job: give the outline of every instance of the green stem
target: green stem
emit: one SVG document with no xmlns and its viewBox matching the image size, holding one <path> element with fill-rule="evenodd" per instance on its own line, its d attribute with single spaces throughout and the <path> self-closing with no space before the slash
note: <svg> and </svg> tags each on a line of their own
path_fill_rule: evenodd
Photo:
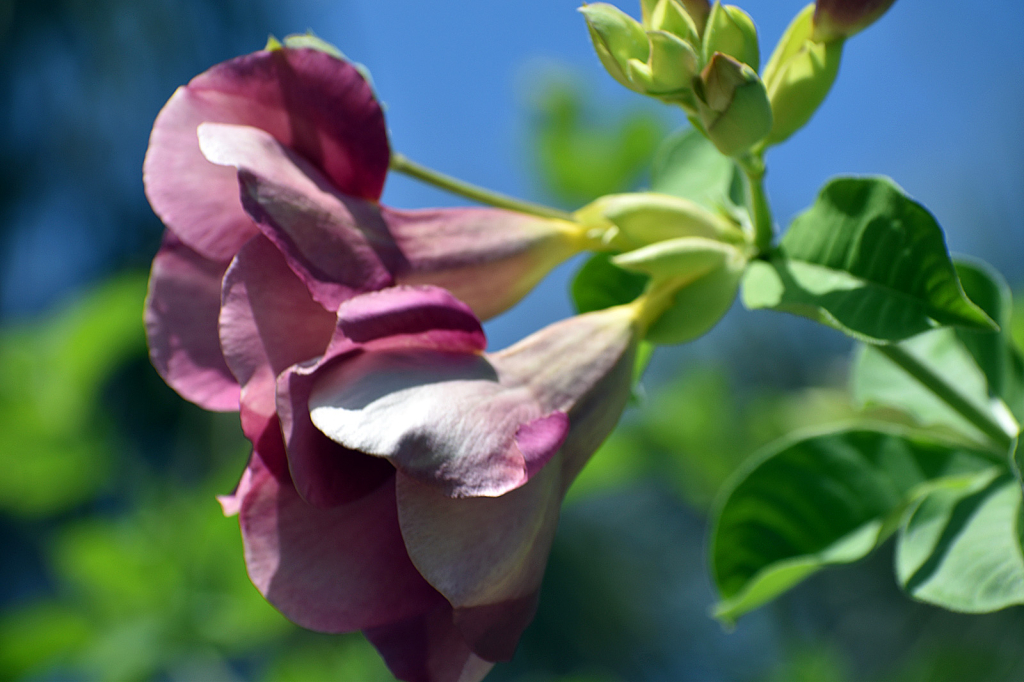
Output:
<svg viewBox="0 0 1024 682">
<path fill-rule="evenodd" d="M 398 153 L 392 153 L 390 164 L 391 169 L 458 195 L 483 204 L 541 217 L 573 221 L 574 217 L 567 212 L 511 197 L 479 187 L 438 172 L 416 163 Z"/>
<path fill-rule="evenodd" d="M 898 345 L 890 344 L 875 346 L 879 351 L 918 381 L 988 437 L 1003 450 L 1009 450 L 1014 439 L 988 414 L 963 395 L 958 389 Z"/>
<path fill-rule="evenodd" d="M 766 253 L 771 246 L 774 236 L 773 218 L 764 185 L 765 168 L 763 159 L 757 155 L 738 160 L 746 178 L 752 219 L 754 228 L 754 245 L 759 253 Z"/>
</svg>

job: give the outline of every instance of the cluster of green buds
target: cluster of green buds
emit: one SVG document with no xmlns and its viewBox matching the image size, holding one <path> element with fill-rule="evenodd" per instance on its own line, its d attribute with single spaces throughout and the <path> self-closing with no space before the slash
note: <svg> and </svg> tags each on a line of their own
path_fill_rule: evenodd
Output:
<svg viewBox="0 0 1024 682">
<path fill-rule="evenodd" d="M 844 40 L 877 20 L 895 0 L 819 0 L 798 13 L 760 75 L 760 53 L 756 28 L 750 16 L 738 7 L 705 0 L 641 0 L 641 22 L 609 4 L 595 3 L 581 6 L 597 54 L 610 75 L 634 91 L 683 108 L 694 127 L 703 132 L 724 155 L 737 157 L 783 141 L 804 125 L 819 107 L 836 79 Z"/>
<path fill-rule="evenodd" d="M 713 6 L 705 0 L 641 0 L 642 21 L 637 21 L 614 6 L 602 3 L 584 5 L 580 10 L 586 18 L 595 48 L 604 66 L 616 80 L 635 91 L 682 107 L 695 127 L 703 131 L 722 153 L 732 156 L 744 152 L 767 135 L 771 128 L 771 111 L 765 87 L 757 75 L 761 57 L 753 20 L 740 8 L 715 2 Z"/>
</svg>

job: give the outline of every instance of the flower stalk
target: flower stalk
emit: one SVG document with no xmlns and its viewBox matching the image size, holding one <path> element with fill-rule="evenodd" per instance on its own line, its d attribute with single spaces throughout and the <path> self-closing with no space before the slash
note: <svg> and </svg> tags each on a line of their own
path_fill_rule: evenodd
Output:
<svg viewBox="0 0 1024 682">
<path fill-rule="evenodd" d="M 462 197 L 487 205 L 545 218 L 574 221 L 572 214 L 561 210 L 515 198 L 474 185 L 439 172 L 412 161 L 400 153 L 392 152 L 390 162 L 390 169 Z"/>
<path fill-rule="evenodd" d="M 766 253 L 770 248 L 774 235 L 773 218 L 764 185 L 765 167 L 763 160 L 760 155 L 750 155 L 737 159 L 746 179 L 750 213 L 753 226 L 753 241 L 758 254 Z"/>
</svg>

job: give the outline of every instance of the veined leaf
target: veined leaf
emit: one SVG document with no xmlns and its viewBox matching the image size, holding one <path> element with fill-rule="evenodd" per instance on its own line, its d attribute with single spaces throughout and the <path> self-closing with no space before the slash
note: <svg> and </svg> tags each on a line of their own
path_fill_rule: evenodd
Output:
<svg viewBox="0 0 1024 682">
<path fill-rule="evenodd" d="M 722 599 L 715 609 L 715 615 L 726 623 L 767 602 L 827 565 L 852 562 L 863 557 L 894 531 L 902 512 L 923 484 L 940 479 L 1000 469 L 989 454 L 901 430 L 845 429 L 787 441 L 768 450 L 733 483 L 715 515 L 711 548 L 712 573 Z"/>
<path fill-rule="evenodd" d="M 1024 418 L 1024 358 L 1012 339 L 1011 330 L 1011 315 L 1013 307 L 1011 291 L 1002 275 L 989 265 L 979 260 L 973 259 L 969 261 L 957 261 L 956 268 L 965 292 L 972 301 L 1000 326 L 1000 332 L 996 334 L 957 328 L 956 335 L 971 354 L 986 377 L 989 394 L 1002 399 L 1019 421 Z"/>
<path fill-rule="evenodd" d="M 1024 555 L 1021 548 L 1020 525 L 1022 496 L 1020 487 L 1009 473 L 980 472 L 962 481 L 951 481 L 930 491 L 918 499 L 907 512 L 896 543 L 896 573 L 903 588 L 914 598 L 957 611 L 975 613 L 989 612 L 1024 602 Z"/>
<path fill-rule="evenodd" d="M 865 344 L 858 349 L 851 370 L 851 390 L 855 401 L 863 406 L 883 406 L 897 408 L 912 416 L 917 423 L 923 426 L 944 426 L 980 443 L 988 442 L 986 436 L 975 426 L 918 381 L 871 345 Z M 1005 412 L 990 401 L 985 376 L 953 330 L 941 329 L 922 334 L 900 343 L 901 348 L 937 375 L 945 378 L 966 399 L 997 422 Z"/>
<path fill-rule="evenodd" d="M 743 283 L 743 299 L 748 308 L 771 308 L 807 316 L 862 340 L 874 342 L 898 341 L 939 326 L 957 326 L 980 330 L 996 331 L 999 327 L 965 295 L 947 251 L 941 229 L 928 211 L 900 190 L 890 179 L 877 178 L 842 178 L 831 181 L 824 187 L 815 204 L 792 223 L 772 260 L 751 264 Z"/>
<path fill-rule="evenodd" d="M 1020 413 L 1022 380 L 1020 356 L 1009 337 L 1009 292 L 998 273 L 981 263 L 958 262 L 956 268 L 961 275 L 966 294 L 994 319 L 1000 323 L 1001 331 L 996 333 L 956 329 L 934 330 L 900 342 L 898 347 L 935 375 L 944 379 L 961 397 L 1004 429 L 1010 437 L 1015 435 L 1019 427 L 1006 404 L 1015 405 L 1014 412 Z M 898 408 L 910 415 L 921 425 L 948 427 L 978 442 L 988 442 L 989 438 L 976 426 L 873 346 L 867 344 L 858 351 L 851 373 L 852 391 L 857 402 Z"/>
</svg>

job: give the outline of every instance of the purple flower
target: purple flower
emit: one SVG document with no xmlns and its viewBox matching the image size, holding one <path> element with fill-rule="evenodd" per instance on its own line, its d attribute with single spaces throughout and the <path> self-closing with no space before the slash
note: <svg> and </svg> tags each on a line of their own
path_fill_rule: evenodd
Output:
<svg viewBox="0 0 1024 682">
<path fill-rule="evenodd" d="M 249 382 L 242 401 L 242 422 L 254 444 L 253 458 L 235 494 L 223 500 L 226 511 L 239 511 L 250 577 L 266 598 L 297 624 L 329 633 L 362 629 L 400 679 L 436 682 L 481 680 L 493 661 L 510 659 L 521 633 L 532 618 L 561 503 L 568 486 L 614 426 L 628 398 L 637 333 L 636 306 L 618 307 L 573 318 L 548 327 L 501 352 L 486 354 L 483 330 L 468 307 L 440 288 L 401 286 L 353 297 L 340 305 L 327 351 L 315 361 L 295 363 L 272 378 Z M 235 371 L 261 367 L 261 352 L 282 362 L 297 355 L 298 334 L 260 335 L 258 322 L 239 293 L 245 282 L 258 282 L 266 295 L 286 305 L 282 287 L 264 285 L 268 271 L 288 271 L 271 245 L 245 246 L 228 275 L 225 299 L 225 351 Z M 295 312 L 289 305 L 266 307 L 268 329 L 284 329 Z M 264 300 L 250 288 L 248 301 Z"/>
<path fill-rule="evenodd" d="M 144 165 L 144 182 L 151 205 L 169 229 L 154 261 L 145 318 L 153 363 L 166 381 L 184 397 L 210 410 L 238 410 L 241 383 L 226 364 L 219 345 L 218 326 L 222 280 L 233 258 L 252 240 L 270 240 L 318 305 L 331 316 L 340 303 L 354 295 L 400 283 L 439 285 L 450 289 L 484 319 L 500 313 L 518 301 L 552 267 L 583 247 L 582 230 L 572 223 L 540 219 L 506 211 L 474 208 L 403 211 L 378 205 L 391 157 L 384 120 L 370 86 L 352 65 L 319 50 L 282 48 L 244 56 L 215 66 L 176 91 L 156 119 Z"/>
<path fill-rule="evenodd" d="M 168 229 L 153 265 L 145 316 L 152 360 L 164 379 L 184 397 L 210 410 L 239 410 L 243 432 L 253 445 L 251 460 L 234 494 L 221 498 L 225 512 L 239 514 L 250 577 L 266 598 L 297 624 L 327 633 L 363 630 L 401 680 L 432 682 L 469 682 L 482 679 L 494 661 L 509 658 L 533 613 L 562 498 L 568 486 L 617 421 L 629 392 L 640 307 L 633 305 L 584 315 L 549 327 L 503 351 L 487 355 L 479 319 L 494 315 L 517 302 L 550 268 L 585 245 L 582 226 L 491 209 L 394 210 L 378 205 L 390 154 L 381 110 L 367 84 L 352 65 L 317 50 L 284 48 L 247 55 L 214 67 L 178 90 L 157 117 L 144 167 L 147 196 Z"/>
</svg>

